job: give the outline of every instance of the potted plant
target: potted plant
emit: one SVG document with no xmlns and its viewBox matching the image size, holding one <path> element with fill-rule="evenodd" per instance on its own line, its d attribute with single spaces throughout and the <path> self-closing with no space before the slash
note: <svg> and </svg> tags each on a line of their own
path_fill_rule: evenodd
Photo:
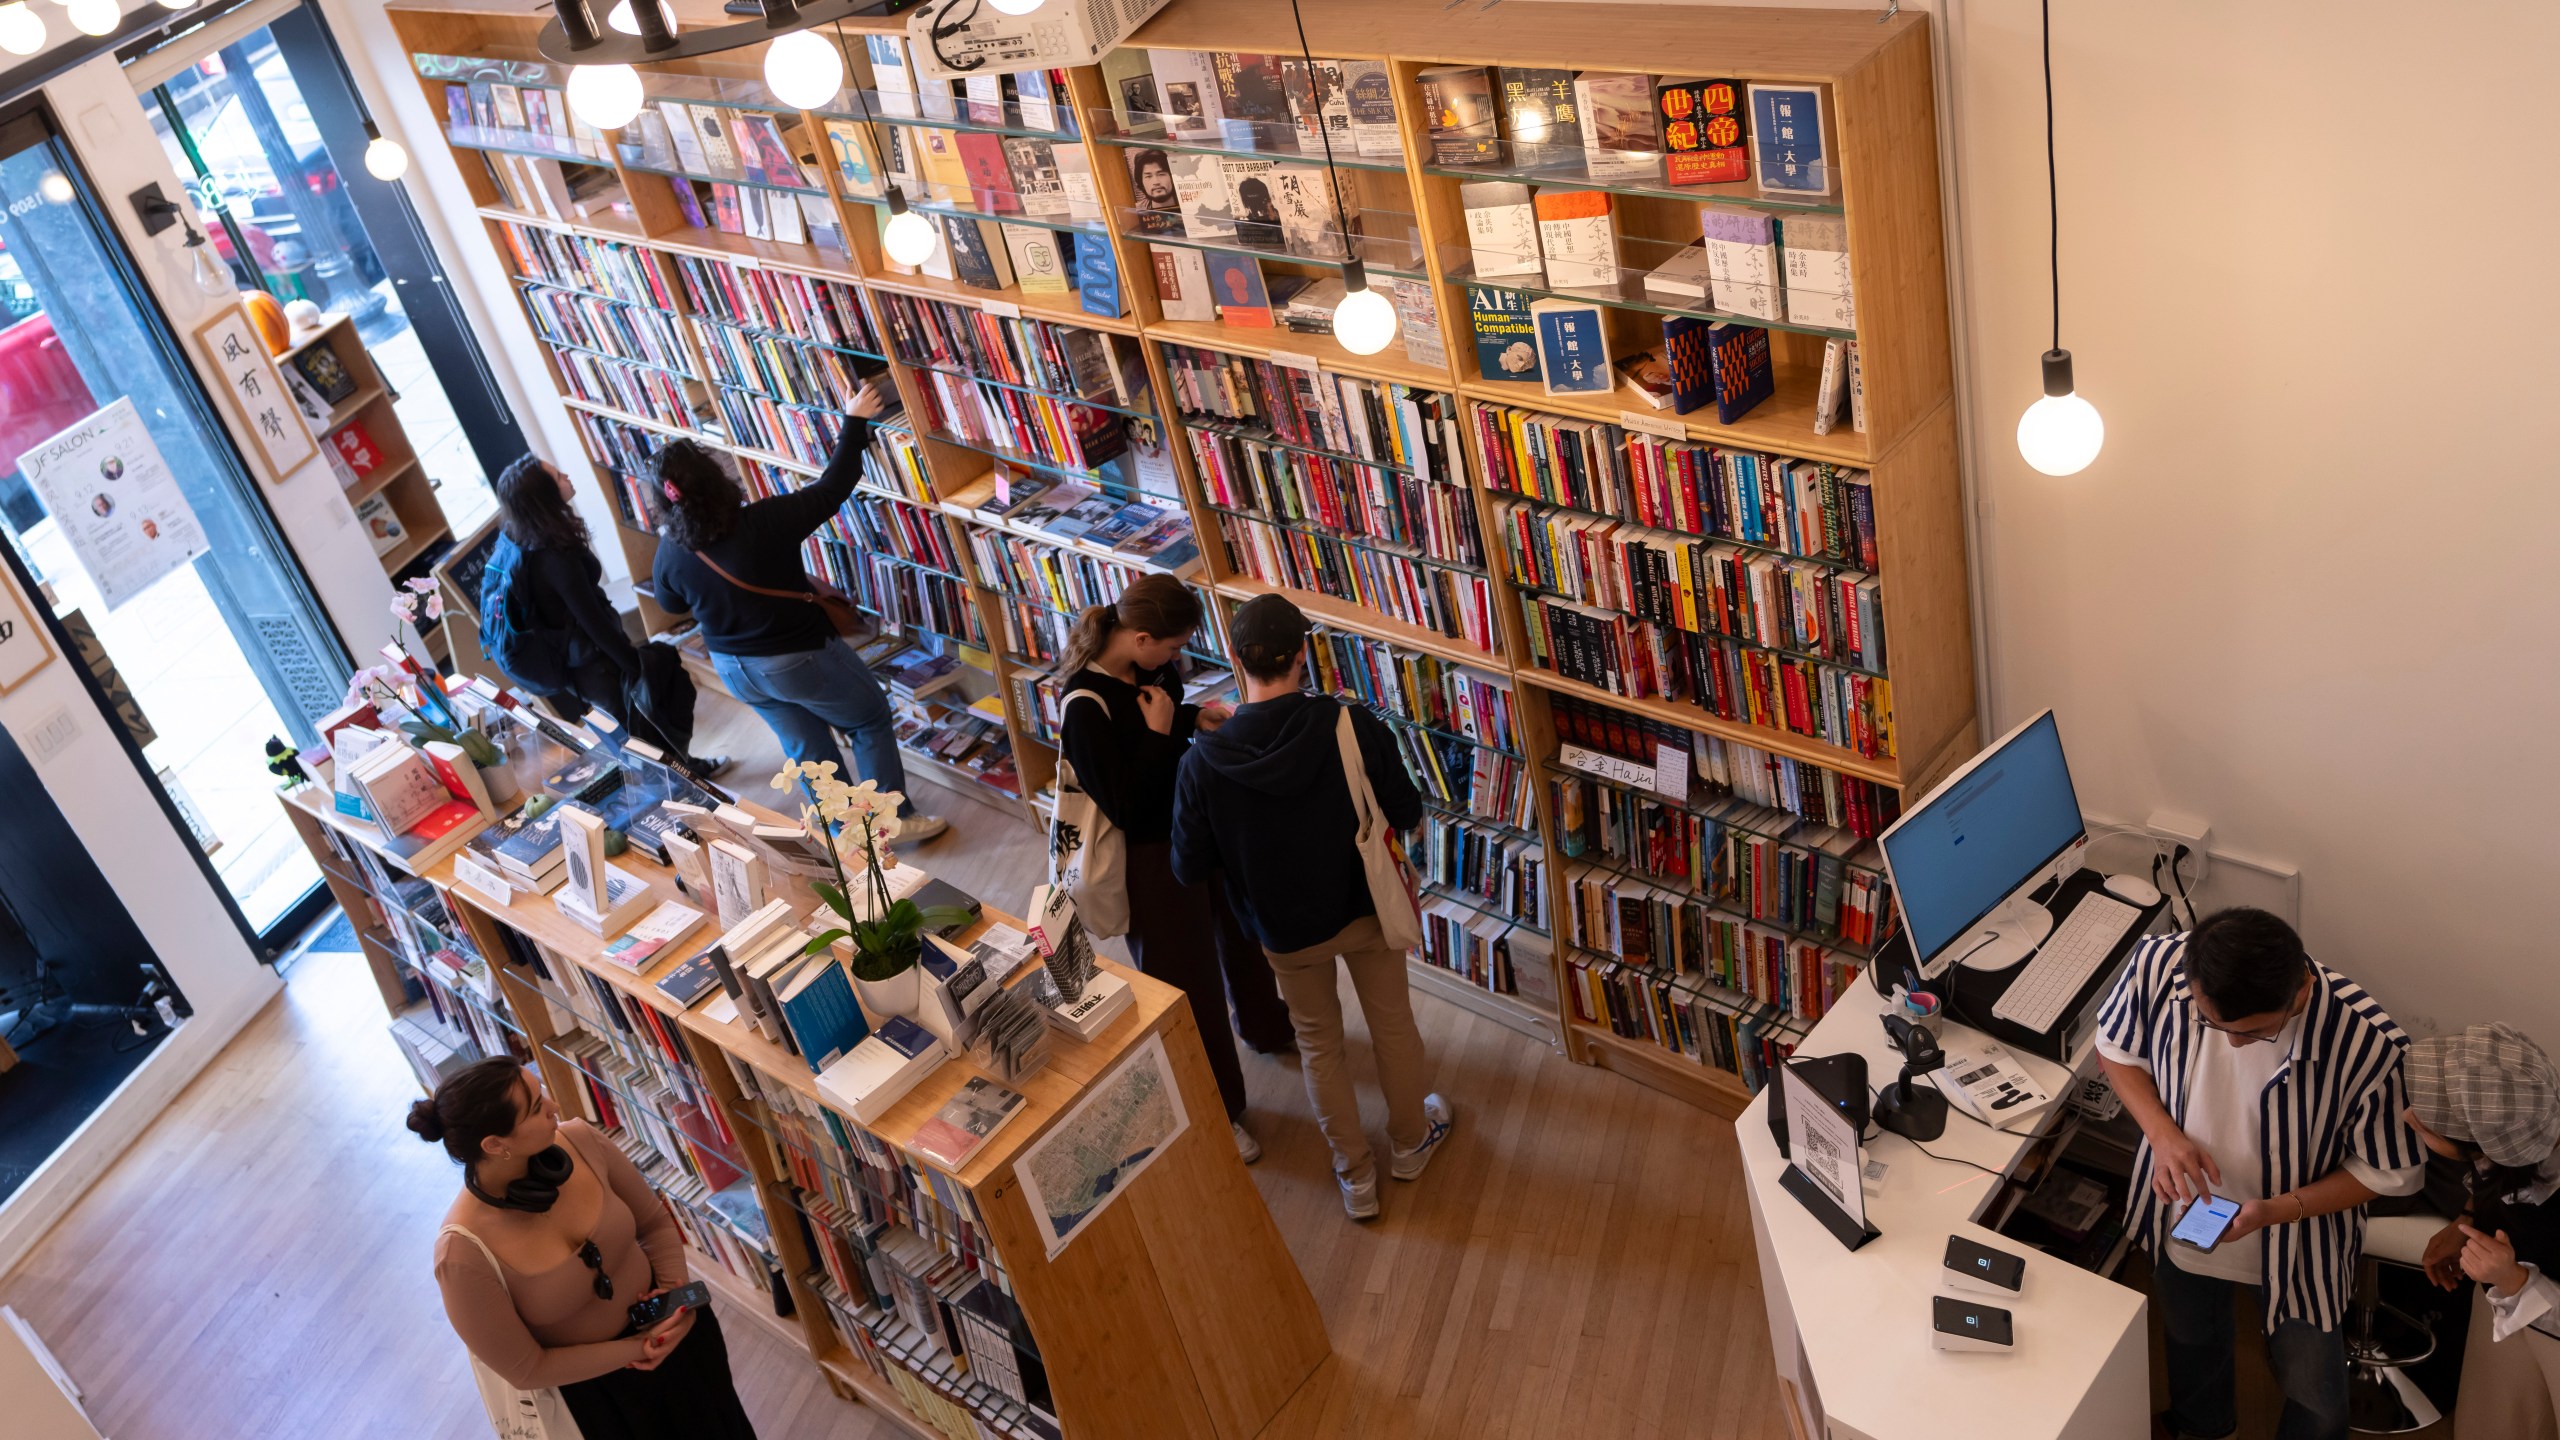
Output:
<svg viewBox="0 0 2560 1440">
<path fill-rule="evenodd" d="M 898 836 L 902 793 L 880 791 L 872 780 L 849 786 L 837 776 L 834 762 L 788 762 L 771 783 L 778 790 L 800 789 L 809 802 L 802 805 L 802 823 L 826 855 L 835 878 L 812 882 L 812 889 L 842 922 L 811 939 L 803 953 L 816 956 L 848 937 L 853 942 L 849 968 L 862 1003 L 874 1016 L 913 1016 L 922 1005 L 919 971 L 925 932 L 967 922 L 969 912 L 957 906 L 919 907 L 912 899 L 891 899 L 885 872 L 897 864 L 886 843 Z M 858 867 L 862 898 L 870 903 L 857 909 L 847 871 L 848 862 Z"/>
</svg>

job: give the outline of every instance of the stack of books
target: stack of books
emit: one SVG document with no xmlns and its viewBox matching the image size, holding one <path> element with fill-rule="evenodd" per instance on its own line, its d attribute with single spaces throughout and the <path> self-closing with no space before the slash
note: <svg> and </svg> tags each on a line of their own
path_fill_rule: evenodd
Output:
<svg viewBox="0 0 2560 1440">
<path fill-rule="evenodd" d="M 658 264 L 656 252 L 642 247 L 503 221 L 498 228 L 520 278 L 671 312 L 677 306 L 677 293 Z"/>
</svg>

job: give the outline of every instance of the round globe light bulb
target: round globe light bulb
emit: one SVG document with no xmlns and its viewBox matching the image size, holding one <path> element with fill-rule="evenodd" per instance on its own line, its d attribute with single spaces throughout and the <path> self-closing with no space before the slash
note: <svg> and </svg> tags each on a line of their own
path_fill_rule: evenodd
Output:
<svg viewBox="0 0 2560 1440">
<path fill-rule="evenodd" d="M 399 143 L 386 137 L 377 136 L 370 141 L 364 153 L 363 162 L 368 173 L 379 181 L 392 182 L 399 180 L 405 173 L 410 163 L 409 153 Z"/>
<path fill-rule="evenodd" d="M 763 65 L 767 89 L 782 103 L 802 110 L 815 110 L 834 101 L 846 79 L 843 57 L 823 37 L 806 30 L 786 34 L 770 42 Z"/>
<path fill-rule="evenodd" d="M 74 198 L 74 188 L 67 175 L 59 171 L 50 171 L 39 182 L 39 193 L 47 202 L 55 204 L 69 204 Z"/>
<path fill-rule="evenodd" d="M 892 260 L 906 266 L 920 266 L 932 256 L 936 245 L 936 236 L 932 225 L 922 216 L 911 211 L 903 211 L 892 216 L 882 230 L 882 240 L 885 251 Z"/>
<path fill-rule="evenodd" d="M 46 28 L 42 19 L 29 4 L 19 2 L 0 5 L 0 49 L 14 55 L 31 55 L 42 49 L 46 42 Z"/>
<path fill-rule="evenodd" d="M 1337 305 L 1333 319 L 1335 339 L 1347 350 L 1358 355 L 1374 354 L 1383 350 L 1397 335 L 1398 321 L 1393 304 L 1377 291 L 1366 288 L 1351 292 Z"/>
<path fill-rule="evenodd" d="M 624 34 L 636 35 L 640 33 L 632 0 L 620 0 L 608 14 L 606 22 L 609 28 Z M 662 2 L 659 10 L 669 35 L 679 34 L 679 25 L 672 6 Z"/>
<path fill-rule="evenodd" d="M 67 12 L 71 24 L 81 32 L 93 36 L 103 36 L 114 32 L 122 22 L 122 10 L 115 0 L 72 0 Z"/>
<path fill-rule="evenodd" d="M 159 0 L 160 4 L 165 8 L 175 11 L 184 10 L 192 7 L 198 0 Z"/>
<path fill-rule="evenodd" d="M 2100 451 L 2104 438 L 2104 423 L 2097 409 L 2075 393 L 2042 397 L 2025 411 L 2017 428 L 2017 441 L 2022 455 L 2032 468 L 2046 475 L 2059 477 L 2076 474 L 2091 464 Z"/>
<path fill-rule="evenodd" d="M 1027 15 L 1041 8 L 1045 0 L 988 0 L 993 8 L 1002 13 L 1015 16 Z"/>
<path fill-rule="evenodd" d="M 574 115 L 599 130 L 618 130 L 632 121 L 646 102 L 642 83 L 634 67 L 615 63 L 611 65 L 580 65 L 572 67 L 566 86 L 567 99 Z"/>
</svg>

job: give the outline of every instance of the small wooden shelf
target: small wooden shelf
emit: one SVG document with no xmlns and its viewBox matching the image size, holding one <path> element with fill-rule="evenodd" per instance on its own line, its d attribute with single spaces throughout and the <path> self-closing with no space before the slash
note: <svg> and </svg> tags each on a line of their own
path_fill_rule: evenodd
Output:
<svg viewBox="0 0 2560 1440">
<path fill-rule="evenodd" d="M 439 519 L 438 523 L 429 528 L 409 528 L 406 539 L 400 545 L 380 556 L 386 570 L 395 575 L 427 551 L 438 541 L 447 537 L 449 531 Z"/>
<path fill-rule="evenodd" d="M 376 383 L 364 387 L 334 408 L 321 427 L 324 435 L 331 434 L 347 424 L 375 402 L 384 399 L 389 392 L 380 384 Z"/>
<path fill-rule="evenodd" d="M 397 466 L 383 466 L 374 474 L 359 481 L 358 485 L 343 492 L 351 505 L 355 505 L 385 490 L 419 467 L 420 462 L 413 458 Z"/>
<path fill-rule="evenodd" d="M 1710 1067 L 1645 1041 L 1631 1040 L 1574 1018 L 1568 1021 L 1570 1042 L 1584 1048 L 1587 1061 L 1623 1074 L 1721 1116 L 1739 1116 L 1753 1095 L 1738 1075 Z"/>
</svg>

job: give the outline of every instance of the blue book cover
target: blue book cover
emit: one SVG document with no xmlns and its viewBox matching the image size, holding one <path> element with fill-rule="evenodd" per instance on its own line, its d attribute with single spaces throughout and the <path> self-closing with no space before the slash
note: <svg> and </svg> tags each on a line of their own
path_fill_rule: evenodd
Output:
<svg viewBox="0 0 2560 1440">
<path fill-rule="evenodd" d="M 1520 292 L 1481 286 L 1468 287 L 1471 322 L 1475 338 L 1479 375 L 1486 380 L 1537 383 L 1540 379 L 1536 335 L 1528 313 L 1528 298 Z"/>
<path fill-rule="evenodd" d="M 1713 358 L 1715 391 L 1719 424 L 1731 424 L 1774 392 L 1774 377 L 1768 333 L 1764 328 L 1719 322 L 1709 329 L 1709 345 Z"/>
<path fill-rule="evenodd" d="M 815 970 L 780 1003 L 783 1015 L 813 1072 L 821 1071 L 871 1033 L 854 994 L 848 972 L 829 955 L 820 955 Z"/>
<path fill-rule="evenodd" d="M 1819 89 L 1812 85 L 1750 84 L 1750 135 L 1759 189 L 1797 194 L 1828 195 L 1833 191 L 1825 146 Z"/>
<path fill-rule="evenodd" d="M 1272 325 L 1270 295 L 1258 263 L 1253 257 L 1225 252 L 1207 252 L 1203 256 L 1210 282 L 1211 295 L 1225 323 L 1268 327 Z"/>
<path fill-rule="evenodd" d="M 1605 340 L 1601 307 L 1587 302 L 1551 298 L 1534 301 L 1529 310 L 1535 332 L 1543 387 L 1546 394 L 1607 394 L 1615 388 L 1616 379 Z"/>
<path fill-rule="evenodd" d="M 881 1042 L 897 1053 L 902 1059 L 911 1060 L 939 1046 L 939 1039 L 908 1017 L 896 1016 L 885 1021 L 876 1033 Z"/>
<path fill-rule="evenodd" d="M 1070 269 L 1078 289 L 1081 309 L 1086 313 L 1115 318 L 1125 313 L 1117 273 L 1110 246 L 1100 236 L 1090 233 L 1073 236 L 1059 233 L 1059 242 L 1071 246 L 1073 257 Z"/>
</svg>

